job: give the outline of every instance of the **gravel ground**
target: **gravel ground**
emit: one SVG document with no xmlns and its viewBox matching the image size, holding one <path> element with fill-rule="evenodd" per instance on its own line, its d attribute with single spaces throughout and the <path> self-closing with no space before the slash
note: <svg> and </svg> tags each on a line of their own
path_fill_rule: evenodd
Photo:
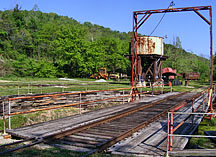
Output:
<svg viewBox="0 0 216 157">
<path fill-rule="evenodd" d="M 3 135 L 1 133 L 0 135 L 0 145 L 6 144 L 18 141 L 20 140 L 12 139 L 4 139 Z"/>
</svg>

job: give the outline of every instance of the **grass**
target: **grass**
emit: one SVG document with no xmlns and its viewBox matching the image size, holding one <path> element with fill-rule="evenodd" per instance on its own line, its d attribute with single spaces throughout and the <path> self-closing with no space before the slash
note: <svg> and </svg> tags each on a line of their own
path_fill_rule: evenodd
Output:
<svg viewBox="0 0 216 157">
<path fill-rule="evenodd" d="M 102 90 L 120 88 L 130 88 L 130 82 L 127 80 L 123 80 L 119 81 L 109 80 L 106 82 L 97 82 L 96 83 L 94 79 L 82 78 L 75 78 L 74 80 L 64 81 L 60 80 L 57 78 L 53 78 L 49 79 L 45 78 L 46 79 L 38 78 L 10 78 L 8 79 L 4 78 L 0 78 L 0 80 L 6 80 L 11 81 L 9 82 L 2 82 L 0 81 L 0 96 L 13 95 L 19 95 L 30 94 L 30 93 L 34 94 L 41 93 L 39 94 L 46 93 L 61 92 L 72 91 L 76 91 L 97 90 Z"/>
<path fill-rule="evenodd" d="M 75 91 L 96 90 L 102 90 L 120 88 L 130 88 L 131 84 L 129 80 L 105 80 L 108 82 L 95 82 L 95 79 L 83 78 L 75 78 L 72 80 L 65 81 L 57 78 L 33 78 L 27 77 L 23 78 L 17 77 L 7 77 L 9 78 L 0 77 L 0 80 L 9 81 L 10 82 L 2 82 L 0 81 L 0 96 L 11 95 L 20 95 L 32 93 L 32 94 L 41 93 L 63 92 L 70 91 Z M 208 87 L 209 86 L 209 82 L 194 81 L 190 81 L 189 83 L 189 87 L 185 87 L 184 85 L 180 86 L 173 86 L 173 91 L 183 92 L 188 91 L 201 91 L 204 87 Z M 45 84 L 48 85 L 53 85 L 51 86 L 40 86 Z"/>
<path fill-rule="evenodd" d="M 216 144 L 212 142 L 209 138 L 191 138 L 187 146 L 187 148 L 195 148 L 199 147 L 209 149 L 214 149 L 216 148 Z M 211 119 L 213 120 L 203 119 L 202 121 L 198 127 L 198 129 L 196 133 L 196 135 L 205 135 L 204 132 L 205 131 L 216 131 L 216 118 Z"/>
<path fill-rule="evenodd" d="M 42 150 L 33 148 L 27 148 L 16 152 L 10 153 L 1 156 L 4 157 L 42 157 L 40 156 L 47 157 L 70 157 L 68 156 L 75 157 L 79 157 L 85 155 L 85 153 L 74 152 L 67 150 L 65 150 L 57 148 L 51 148 Z M 97 153 L 99 154 L 94 154 L 89 157 L 118 157 L 115 155 L 105 154 L 99 153 L 101 154 Z"/>
<path fill-rule="evenodd" d="M 23 78 L 15 78 L 0 78 L 0 80 L 7 80 L 11 82 L 0 82 L 0 96 L 7 95 L 11 95 L 33 93 L 33 94 L 40 93 L 47 93 L 69 91 L 74 91 L 97 90 L 101 90 L 121 88 L 130 88 L 131 86 L 129 80 L 117 81 L 110 80 L 106 82 L 102 82 L 98 83 L 93 79 L 81 78 L 76 78 L 70 81 L 63 81 L 56 78 Z M 11 120 L 12 124 L 12 128 L 15 128 L 36 123 L 60 118 L 78 113 L 78 108 L 77 110 L 72 107 L 68 108 L 59 109 L 48 111 L 44 111 L 23 115 L 17 115 L 12 117 Z M 55 157 L 60 156 L 80 156 L 83 154 L 71 152 L 67 150 L 63 150 L 55 148 L 43 150 L 41 150 L 34 148 L 29 148 L 17 152 L 6 155 L 7 156 L 17 157 L 22 156 L 48 156 L 46 157 L 53 156 Z M 188 91 L 198 91 L 208 87 L 210 83 L 203 83 L 199 81 L 190 81 L 189 86 L 191 87 L 187 88 L 184 86 L 173 86 L 173 91 L 183 92 Z M 199 130 L 198 134 L 202 134 L 203 130 L 216 130 L 215 126 L 216 120 L 212 121 L 204 120 L 199 127 Z M 192 138 L 190 141 L 192 145 L 199 145 L 204 147 L 205 143 L 210 143 L 210 140 L 206 138 L 202 139 Z M 47 87 L 35 86 L 31 86 L 39 84 L 45 84 L 56 85 L 54 86 Z M 96 154 L 91 157 L 100 157 L 105 156 L 105 154 Z M 98 105 L 100 106 L 95 106 L 92 110 L 102 108 L 107 105 L 102 106 Z M 0 120 L 0 130 L 3 130 L 3 122 L 4 121 Z M 142 91 L 151 91 L 151 88 L 142 88 Z M 66 88 L 61 87 L 61 85 L 67 85 Z M 171 90 L 168 86 L 165 90 Z M 6 127 L 8 127 L 8 121 L 6 121 Z M 161 88 L 154 88 L 155 91 Z M 216 145 L 209 145 L 210 148 Z M 19 84 L 19 89 L 17 88 Z"/>
<path fill-rule="evenodd" d="M 42 157 L 40 156 L 47 157 L 67 157 L 69 156 L 78 157 L 84 154 L 82 153 L 77 153 L 67 150 L 60 149 L 56 148 L 51 148 L 43 150 L 32 148 L 28 148 L 15 152 L 9 153 L 1 156 L 6 157 L 33 157 L 31 156 L 38 157 Z"/>
</svg>

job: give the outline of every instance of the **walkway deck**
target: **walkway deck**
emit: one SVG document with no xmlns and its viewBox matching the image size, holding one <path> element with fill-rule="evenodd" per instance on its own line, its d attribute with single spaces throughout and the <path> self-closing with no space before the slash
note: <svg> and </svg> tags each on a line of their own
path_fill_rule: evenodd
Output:
<svg viewBox="0 0 216 157">
<path fill-rule="evenodd" d="M 132 156 L 130 155 L 142 156 L 146 155 L 151 156 L 163 156 L 166 154 L 167 148 L 167 117 L 163 117 L 165 118 L 162 118 L 156 122 L 152 123 L 151 124 L 150 126 L 143 129 L 138 132 L 131 137 L 124 140 L 110 148 L 109 151 L 113 153 L 111 154 L 125 155 Z M 198 115 L 194 116 L 194 118 L 193 125 L 192 123 L 192 119 L 190 119 L 174 133 L 188 135 L 193 134 L 196 129 L 201 121 L 203 117 L 202 115 Z M 186 137 L 174 137 L 173 150 L 176 151 L 183 150 L 190 139 Z M 189 115 L 175 115 L 174 118 L 174 126 L 178 124 L 188 116 Z M 190 112 L 192 111 L 192 107 L 185 107 L 178 111 L 181 112 Z M 196 108 L 202 102 L 202 98 L 200 96 L 195 102 L 194 107 Z M 201 108 L 196 112 L 201 112 L 202 108 Z M 214 100 L 215 98 L 215 94 L 213 98 Z M 206 107 L 206 111 L 208 110 Z"/>
<path fill-rule="evenodd" d="M 147 155 L 158 156 L 162 156 L 166 153 L 167 141 L 167 117 L 163 117 L 136 133 L 132 136 L 120 142 L 109 148 L 109 150 L 112 154 L 129 155 L 129 156 L 133 155 L 140 156 Z M 123 104 L 121 105 L 97 111 L 88 112 L 81 115 L 77 115 L 64 118 L 43 123 L 33 125 L 15 129 L 8 130 L 6 131 L 14 136 L 23 138 L 42 137 L 54 134 L 60 132 L 64 130 L 69 129 L 94 121 L 108 117 L 118 112 L 133 107 L 138 104 L 133 102 L 131 103 Z M 180 127 L 177 131 L 181 134 L 192 134 L 195 130 L 201 121 L 203 117 L 199 115 L 194 117 L 194 122 L 192 125 L 192 121 L 190 118 L 187 123 Z M 143 99 L 136 102 L 145 104 L 160 100 L 168 96 L 179 94 L 176 92 L 172 93 L 168 93 L 151 97 L 143 97 Z M 188 141 L 188 138 L 178 137 L 174 137 L 174 144 L 173 146 L 174 150 L 182 150 L 186 145 Z M 174 126 L 187 117 L 189 115 L 175 115 L 174 120 Z M 179 111 L 183 112 L 191 112 L 192 108 L 186 106 Z M 201 97 L 194 102 L 194 107 L 198 106 L 202 101 Z M 191 97 L 197 93 L 190 93 Z"/>
<path fill-rule="evenodd" d="M 69 129 L 91 122 L 111 116 L 116 113 L 133 107 L 138 104 L 135 102 L 130 102 L 132 103 L 127 103 L 120 105 L 108 108 L 90 112 L 84 113 L 80 115 L 71 116 L 55 120 L 49 121 L 44 123 L 40 123 L 15 129 L 7 130 L 7 132 L 14 136 L 20 137 L 23 138 L 42 137 L 57 133 L 66 129 Z M 179 93 L 178 92 L 174 92 L 172 93 L 168 93 L 160 95 L 154 96 L 143 97 L 141 103 L 145 104 L 157 101 L 171 95 L 175 95 Z"/>
</svg>

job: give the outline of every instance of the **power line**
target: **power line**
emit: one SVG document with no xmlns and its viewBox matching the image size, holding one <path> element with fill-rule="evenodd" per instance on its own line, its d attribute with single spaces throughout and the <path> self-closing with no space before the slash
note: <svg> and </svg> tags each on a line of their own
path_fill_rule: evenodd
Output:
<svg viewBox="0 0 216 157">
<path fill-rule="evenodd" d="M 150 34 L 149 36 L 151 36 L 160 24 L 162 21 L 166 13 L 166 11 L 161 18 L 156 26 Z M 175 1 L 171 1 L 168 7 L 169 8 L 170 8 L 175 5 L 174 2 Z"/>
</svg>

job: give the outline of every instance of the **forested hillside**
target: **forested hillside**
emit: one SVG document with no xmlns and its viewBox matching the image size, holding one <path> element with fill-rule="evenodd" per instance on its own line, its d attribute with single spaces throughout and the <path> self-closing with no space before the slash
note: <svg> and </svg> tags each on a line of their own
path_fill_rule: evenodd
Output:
<svg viewBox="0 0 216 157">
<path fill-rule="evenodd" d="M 35 9 L 30 11 L 20 10 L 18 5 L 12 10 L 0 11 L 0 76 L 6 77 L 9 76 L 19 76 L 23 77 L 27 76 L 36 77 L 87 77 L 96 71 L 101 67 L 106 67 L 109 72 L 115 72 L 128 73 L 130 70 L 130 62 L 124 56 L 124 54 L 128 54 L 129 44 L 128 44 L 132 35 L 130 32 L 126 33 L 117 31 L 113 31 L 108 28 L 86 22 L 82 24 L 71 18 L 63 16 L 59 16 L 54 13 L 43 13 Z M 165 45 L 165 55 L 169 56 L 169 59 L 162 65 L 175 68 L 180 72 L 188 72 L 195 71 L 200 72 L 203 78 L 208 77 L 209 71 L 209 61 L 206 59 L 187 52 L 177 45 Z"/>
</svg>

